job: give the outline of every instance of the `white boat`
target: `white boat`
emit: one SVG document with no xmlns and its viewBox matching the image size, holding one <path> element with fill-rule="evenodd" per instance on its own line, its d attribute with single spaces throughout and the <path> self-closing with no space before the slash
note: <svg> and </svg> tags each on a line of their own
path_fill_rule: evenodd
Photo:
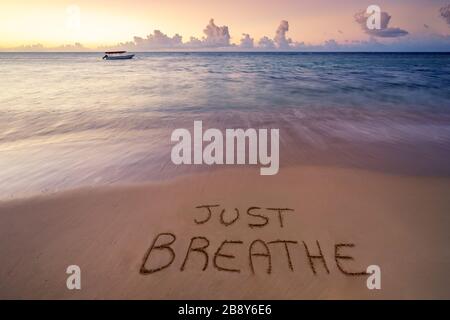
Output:
<svg viewBox="0 0 450 320">
<path fill-rule="evenodd" d="M 132 54 L 125 54 L 128 52 L 124 51 L 108 51 L 110 52 L 105 52 L 105 57 L 104 55 L 103 60 L 124 60 L 131 59 L 136 55 Z"/>
</svg>

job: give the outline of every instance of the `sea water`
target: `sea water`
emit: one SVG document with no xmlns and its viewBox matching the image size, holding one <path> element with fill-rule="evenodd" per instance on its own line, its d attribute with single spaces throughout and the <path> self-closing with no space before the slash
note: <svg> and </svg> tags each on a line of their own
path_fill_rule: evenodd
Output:
<svg viewBox="0 0 450 320">
<path fill-rule="evenodd" d="M 102 61 L 102 53 L 0 53 L 0 200 L 79 187 L 153 181 L 191 173 L 193 169 L 173 165 L 170 159 L 171 132 L 177 128 L 191 128 L 195 121 L 202 121 L 205 127 L 224 129 L 231 128 L 280 129 L 280 166 L 301 165 L 325 165 L 360 168 L 402 174 L 450 176 L 450 54 L 357 53 L 137 53 L 135 59 L 122 61 Z M 206 164 L 201 170 L 211 169 Z"/>
</svg>

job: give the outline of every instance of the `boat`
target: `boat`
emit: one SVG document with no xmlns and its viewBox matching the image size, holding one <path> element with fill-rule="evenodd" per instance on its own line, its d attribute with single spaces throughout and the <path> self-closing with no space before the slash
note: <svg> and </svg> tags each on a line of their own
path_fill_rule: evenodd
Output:
<svg viewBox="0 0 450 320">
<path fill-rule="evenodd" d="M 105 52 L 105 57 L 104 55 L 103 60 L 124 60 L 131 59 L 136 55 L 132 54 L 127 54 L 126 55 L 127 51 L 107 51 L 109 52 Z"/>
</svg>

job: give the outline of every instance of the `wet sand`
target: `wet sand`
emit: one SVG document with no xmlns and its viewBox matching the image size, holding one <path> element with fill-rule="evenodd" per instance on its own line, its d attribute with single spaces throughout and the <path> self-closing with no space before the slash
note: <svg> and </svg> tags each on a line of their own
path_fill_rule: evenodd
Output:
<svg viewBox="0 0 450 320">
<path fill-rule="evenodd" d="M 450 298 L 450 285 L 447 273 L 450 268 L 449 240 L 450 216 L 450 179 L 386 174 L 353 169 L 302 166 L 281 169 L 277 176 L 260 176 L 257 167 L 224 169 L 183 177 L 165 183 L 81 189 L 21 200 L 0 202 L 0 298 L 113 299 L 324 299 L 345 298 L 373 299 Z M 368 290 L 366 285 L 367 275 L 345 274 L 363 272 L 370 264 L 381 267 L 381 290 Z M 77 264 L 81 269 L 81 290 L 68 290 L 66 286 L 66 267 Z M 161 246 L 173 239 L 171 234 L 177 238 L 170 246 L 174 254 L 173 262 L 165 269 L 148 274 L 172 261 L 170 250 Z M 211 209 L 212 214 L 208 222 L 208 209 L 195 207 L 203 205 L 221 205 Z M 324 259 L 309 259 L 307 253 L 319 255 L 318 243 Z M 155 238 L 162 233 L 171 233 L 157 239 L 153 250 L 146 256 Z M 259 255 L 266 252 L 264 243 L 270 252 L 270 275 L 268 257 Z M 201 251 L 188 251 L 193 237 L 193 248 L 206 247 Z M 288 208 L 294 211 L 282 211 L 280 220 L 279 211 L 266 208 Z M 290 241 L 286 248 L 280 240 Z M 352 256 L 354 260 L 345 259 L 341 256 Z M 336 245 L 340 253 L 336 259 Z"/>
</svg>

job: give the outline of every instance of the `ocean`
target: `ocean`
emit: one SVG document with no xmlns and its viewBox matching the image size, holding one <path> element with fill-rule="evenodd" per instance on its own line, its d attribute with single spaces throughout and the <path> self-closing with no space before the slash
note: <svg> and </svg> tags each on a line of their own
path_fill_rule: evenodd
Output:
<svg viewBox="0 0 450 320">
<path fill-rule="evenodd" d="M 410 53 L 180 53 L 137 53 L 135 60 L 119 61 L 102 61 L 102 53 L 0 53 L 0 71 L 2 82 L 0 94 L 0 199 L 9 199 L 81 187 L 158 181 L 214 168 L 172 165 L 170 158 L 170 133 L 177 128 L 192 129 L 194 120 L 202 120 L 205 126 L 217 128 L 280 128 L 280 168 L 295 165 L 321 165 L 359 168 L 396 174 L 450 176 L 450 54 Z"/>
</svg>

